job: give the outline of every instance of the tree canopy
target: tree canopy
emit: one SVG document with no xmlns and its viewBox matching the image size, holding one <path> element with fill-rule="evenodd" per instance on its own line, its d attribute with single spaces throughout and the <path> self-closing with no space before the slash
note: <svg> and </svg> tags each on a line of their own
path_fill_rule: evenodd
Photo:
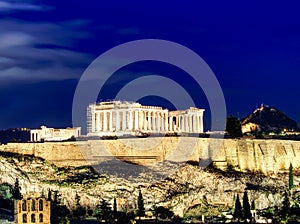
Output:
<svg viewBox="0 0 300 224">
<path fill-rule="evenodd" d="M 227 119 L 226 126 L 226 131 L 227 135 L 233 138 L 241 137 L 243 135 L 242 133 L 241 124 L 238 118 L 237 117 L 233 117 L 231 114 Z"/>
</svg>

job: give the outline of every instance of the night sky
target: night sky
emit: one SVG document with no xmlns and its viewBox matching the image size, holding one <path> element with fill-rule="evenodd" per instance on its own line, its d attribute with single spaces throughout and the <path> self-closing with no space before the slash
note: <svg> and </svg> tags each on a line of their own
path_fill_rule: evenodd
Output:
<svg viewBox="0 0 300 224">
<path fill-rule="evenodd" d="M 300 124 L 300 108 L 299 104 L 300 88 L 300 3 L 288 1 L 262 3 L 258 1 L 114 1 L 89 0 L 81 1 L 54 0 L 18 1 L 0 0 L 0 125 L 0 129 L 19 127 L 36 128 L 43 124 L 52 127 L 61 127 L 72 126 L 72 108 L 73 96 L 80 77 L 91 62 L 104 52 L 120 44 L 130 41 L 142 39 L 161 39 L 176 42 L 191 49 L 203 58 L 215 74 L 223 90 L 226 102 L 227 113 L 241 118 L 249 114 L 262 103 L 275 107 L 283 111 Z M 205 95 L 182 70 L 174 66 L 159 62 L 145 61 L 128 65 L 114 74 L 106 85 L 106 89 L 101 89 L 98 99 L 113 99 L 119 90 L 130 80 L 146 75 L 159 75 L 171 78 L 191 94 L 196 106 L 206 110 L 206 129 L 209 129 L 210 109 Z M 142 97 L 139 102 L 171 109 L 175 109 L 174 104 L 160 96 Z M 155 88 L 159 88 L 160 83 L 153 80 Z M 137 86 L 135 91 L 138 93 L 141 87 Z"/>
</svg>

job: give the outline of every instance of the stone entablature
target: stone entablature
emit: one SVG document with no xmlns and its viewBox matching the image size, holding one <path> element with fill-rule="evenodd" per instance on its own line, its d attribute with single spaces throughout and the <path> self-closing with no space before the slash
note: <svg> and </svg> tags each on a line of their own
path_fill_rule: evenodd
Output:
<svg viewBox="0 0 300 224">
<path fill-rule="evenodd" d="M 174 111 L 169 111 L 161 107 L 153 106 L 145 106 L 135 102 L 121 101 L 113 101 L 109 102 L 102 102 L 89 105 L 87 109 L 88 133 L 89 136 L 94 136 L 118 135 L 120 136 L 125 134 L 150 133 L 203 133 L 203 117 L 204 109 L 200 109 L 193 107 L 186 110 Z"/>
<path fill-rule="evenodd" d="M 50 224 L 50 216 L 51 202 L 46 200 L 44 197 L 26 196 L 23 199 L 19 200 L 15 200 L 14 211 L 15 219 L 15 223 L 20 224 L 26 223 L 29 224 L 37 223 Z"/>
<path fill-rule="evenodd" d="M 79 137 L 81 134 L 81 128 L 79 127 L 69 128 L 61 129 L 49 128 L 45 126 L 41 126 L 41 129 L 36 129 L 30 130 L 30 141 L 33 142 L 37 142 L 42 140 L 47 141 L 60 141 L 67 140 L 73 138 Z"/>
</svg>

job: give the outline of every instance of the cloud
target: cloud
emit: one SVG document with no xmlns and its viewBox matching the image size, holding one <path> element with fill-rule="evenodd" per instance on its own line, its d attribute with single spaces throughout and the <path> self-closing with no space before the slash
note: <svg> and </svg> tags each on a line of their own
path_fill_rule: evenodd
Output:
<svg viewBox="0 0 300 224">
<path fill-rule="evenodd" d="M 15 11 L 42 11 L 50 9 L 50 7 L 43 5 L 36 5 L 29 3 L 22 3 L 16 2 L 0 1 L 0 12 Z"/>
<path fill-rule="evenodd" d="M 0 45 L 0 49 L 14 47 L 12 46 L 17 46 L 24 45 L 30 42 L 32 38 L 31 37 L 31 36 L 26 34 L 26 33 L 19 32 L 15 31 L 17 32 L 8 32 L 0 33 L 0 41 L 1 39 Z"/>
<path fill-rule="evenodd" d="M 8 19 L 10 20 L 0 20 L 0 79 L 1 85 L 7 85 L 12 82 L 23 81 L 35 82 L 41 80 L 62 80 L 72 78 L 79 78 L 84 68 L 92 61 L 92 56 L 86 53 L 76 50 L 76 44 L 79 40 L 88 38 L 90 33 L 83 31 L 83 27 L 87 24 L 87 21 L 65 21 L 60 23 L 40 22 L 31 22 L 20 20 Z"/>
</svg>

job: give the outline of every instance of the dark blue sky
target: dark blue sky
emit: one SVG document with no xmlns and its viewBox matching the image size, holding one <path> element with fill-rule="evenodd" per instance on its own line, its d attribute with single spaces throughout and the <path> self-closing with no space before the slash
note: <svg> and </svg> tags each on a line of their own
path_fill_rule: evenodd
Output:
<svg viewBox="0 0 300 224">
<path fill-rule="evenodd" d="M 42 124 L 57 127 L 72 126 L 72 105 L 73 95 L 78 81 L 85 69 L 94 59 L 107 50 L 125 42 L 147 38 L 170 40 L 186 46 L 201 56 L 211 68 L 220 82 L 226 101 L 227 113 L 242 117 L 246 116 L 262 103 L 278 108 L 300 123 L 300 107 L 298 106 L 300 74 L 300 25 L 299 4 L 295 1 L 282 2 L 228 1 L 150 1 L 104 1 L 94 0 L 78 1 L 38 0 L 18 1 L 0 0 L 0 118 L 1 116 L 0 129 L 15 127 L 38 127 Z M 193 83 L 188 77 L 184 78 L 183 70 L 161 63 L 145 62 L 127 66 L 119 72 L 124 74 L 124 79 L 114 81 L 98 98 L 112 98 L 129 77 L 148 74 L 170 75 L 191 94 L 197 106 L 205 108 L 209 118 L 209 106 L 202 91 L 193 91 Z M 160 97 L 143 98 L 140 102 L 155 104 L 165 107 L 172 106 Z"/>
</svg>

